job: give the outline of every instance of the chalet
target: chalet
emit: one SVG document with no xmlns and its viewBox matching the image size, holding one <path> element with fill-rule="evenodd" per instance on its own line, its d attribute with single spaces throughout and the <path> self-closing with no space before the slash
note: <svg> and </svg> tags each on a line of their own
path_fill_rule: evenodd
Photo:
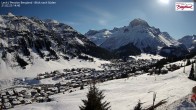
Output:
<svg viewBox="0 0 196 110">
<path fill-rule="evenodd" d="M 20 101 L 23 101 L 25 99 L 22 97 L 18 97 L 16 98 Z"/>
<path fill-rule="evenodd" d="M 45 90 L 39 90 L 41 91 L 38 93 L 43 94 L 45 93 Z"/>
<path fill-rule="evenodd" d="M 150 74 L 151 75 L 155 72 L 154 69 L 149 69 L 148 71 Z"/>
<path fill-rule="evenodd" d="M 42 95 L 39 93 L 37 93 L 31 96 L 36 97 L 38 97 Z"/>
<path fill-rule="evenodd" d="M 46 77 L 38 75 L 36 79 L 41 80 L 39 79 L 44 79 Z"/>
<path fill-rule="evenodd" d="M 33 102 L 29 99 L 25 99 L 24 102 L 26 104 L 31 104 Z"/>
<path fill-rule="evenodd" d="M 18 93 L 23 94 L 24 94 L 28 91 L 26 90 L 22 90 Z"/>
<path fill-rule="evenodd" d="M 31 92 L 27 91 L 26 93 L 25 91 L 24 97 L 27 98 L 31 98 L 32 94 L 31 96 Z"/>
<path fill-rule="evenodd" d="M 76 82 L 75 80 L 71 80 L 71 84 L 77 83 Z"/>
<path fill-rule="evenodd" d="M 60 82 L 60 85 L 63 86 L 67 86 L 67 82 Z"/>
<path fill-rule="evenodd" d="M 38 93 L 36 89 L 31 89 L 30 92 L 31 92 L 31 96 L 33 96 Z"/>
<path fill-rule="evenodd" d="M 137 71 L 136 70 L 135 75 L 139 75 L 143 73 L 142 71 Z"/>
<path fill-rule="evenodd" d="M 13 107 L 10 102 L 5 102 L 3 105 L 4 110 L 5 109 L 9 109 Z"/>
<path fill-rule="evenodd" d="M 60 93 L 62 93 L 63 91 L 63 93 L 67 90 L 63 89 L 60 89 Z"/>
<path fill-rule="evenodd" d="M 19 98 L 20 97 L 23 97 L 24 95 L 20 93 L 18 93 Z"/>
<path fill-rule="evenodd" d="M 14 94 L 13 90 L 10 90 L 5 93 L 8 95 L 14 95 Z"/>
<path fill-rule="evenodd" d="M 161 69 L 161 74 L 167 74 L 168 73 L 168 69 L 164 67 Z"/>
<path fill-rule="evenodd" d="M 8 96 L 6 95 L 1 97 L 4 99 L 8 98 Z"/>
<path fill-rule="evenodd" d="M 36 97 L 36 102 L 40 102 L 38 103 L 43 102 L 44 102 L 44 97 L 39 96 L 41 97 Z"/>
<path fill-rule="evenodd" d="M 48 91 L 54 92 L 54 93 L 58 91 L 58 88 L 56 87 L 52 87 L 48 88 Z"/>
<path fill-rule="evenodd" d="M 3 98 L 3 102 L 9 102 L 9 99 L 7 98 Z"/>
<path fill-rule="evenodd" d="M 84 79 L 83 78 L 82 83 L 87 83 L 91 80 L 87 79 Z"/>
<path fill-rule="evenodd" d="M 159 69 L 155 69 L 155 74 L 160 74 L 160 70 Z"/>
<path fill-rule="evenodd" d="M 39 90 L 41 90 L 41 87 L 37 86 L 39 87 L 34 87 L 34 89 Z"/>
<path fill-rule="evenodd" d="M 44 92 L 45 93 L 41 93 L 41 96 L 47 97 L 48 95 L 48 94 Z"/>
<path fill-rule="evenodd" d="M 16 99 L 15 98 L 12 102 L 13 105 L 18 105 L 22 103 L 18 100 Z"/>
<path fill-rule="evenodd" d="M 76 83 L 71 85 L 73 86 L 71 87 L 76 88 L 80 86 L 80 85 Z"/>
<path fill-rule="evenodd" d="M 1 95 L 2 96 L 6 96 L 6 92 L 2 92 Z"/>
<path fill-rule="evenodd" d="M 51 91 L 46 91 L 46 94 L 50 95 L 54 95 L 55 93 Z"/>
<path fill-rule="evenodd" d="M 18 98 L 15 96 L 9 96 L 9 100 L 10 98 L 12 100 Z"/>
</svg>

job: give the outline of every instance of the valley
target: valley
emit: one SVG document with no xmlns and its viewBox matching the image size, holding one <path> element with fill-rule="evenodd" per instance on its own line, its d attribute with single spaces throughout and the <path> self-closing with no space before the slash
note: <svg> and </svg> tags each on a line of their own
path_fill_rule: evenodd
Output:
<svg viewBox="0 0 196 110">
<path fill-rule="evenodd" d="M 194 78 L 190 79 L 190 73 L 195 63 L 195 46 L 194 40 L 190 45 L 188 42 L 196 36 L 192 35 L 178 40 L 173 39 L 167 32 L 161 32 L 160 29 L 149 25 L 146 21 L 139 18 L 132 20 L 128 26 L 117 28 L 110 30 L 104 29 L 99 31 L 91 30 L 83 35 L 67 24 L 61 23 L 55 20 L 49 19 L 42 20 L 34 17 L 19 16 L 9 13 L 6 15 L 0 15 L 0 100 L 0 104 L 3 109 L 18 110 L 30 110 L 34 109 L 47 110 L 79 110 L 79 107 L 93 81 L 95 81 L 98 88 L 104 92 L 105 98 L 110 104 L 112 110 L 132 110 L 140 99 L 142 103 L 142 107 L 146 109 L 152 105 L 153 93 L 157 95 L 155 104 L 163 100 L 167 101 L 162 105 L 155 108 L 158 110 L 172 110 L 184 106 L 182 102 L 186 101 L 189 105 L 193 105 L 188 98 L 191 94 L 191 90 L 195 85 Z"/>
</svg>

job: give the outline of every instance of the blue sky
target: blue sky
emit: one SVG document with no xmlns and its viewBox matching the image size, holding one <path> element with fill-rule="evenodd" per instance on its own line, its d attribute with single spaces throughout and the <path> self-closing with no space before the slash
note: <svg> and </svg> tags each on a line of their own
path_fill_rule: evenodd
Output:
<svg viewBox="0 0 196 110">
<path fill-rule="evenodd" d="M 5 14 L 11 12 L 16 15 L 33 16 L 43 19 L 48 19 L 46 18 L 54 19 L 72 26 L 74 28 L 78 31 L 84 34 L 86 32 L 90 29 L 94 29 L 98 30 L 103 29 L 112 29 L 115 27 L 122 27 L 127 25 L 135 18 L 140 18 L 145 20 L 150 24 L 148 25 L 154 26 L 158 28 L 162 31 L 166 31 L 173 37 L 177 39 L 182 37 L 186 35 L 191 35 L 196 34 L 196 10 L 191 12 L 175 12 L 175 2 L 180 1 L 185 1 L 189 2 L 193 0 L 171 0 L 167 3 L 164 2 L 164 0 L 52 0 L 57 3 L 54 5 L 23 5 L 19 8 L 10 8 L 0 7 L 0 14 Z M 27 0 L 29 1 L 39 1 L 39 0 Z M 23 1 L 21 0 L 10 0 L 13 1 Z M 1 0 L 4 1 L 10 1 L 8 0 Z M 41 1 L 45 0 L 40 0 Z M 195 5 L 196 7 L 196 2 Z"/>
</svg>

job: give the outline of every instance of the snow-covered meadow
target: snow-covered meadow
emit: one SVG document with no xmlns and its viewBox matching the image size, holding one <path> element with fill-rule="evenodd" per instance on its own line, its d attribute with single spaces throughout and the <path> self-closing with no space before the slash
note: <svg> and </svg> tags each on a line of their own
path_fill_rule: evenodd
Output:
<svg viewBox="0 0 196 110">
<path fill-rule="evenodd" d="M 164 75 L 156 75 L 150 76 L 146 74 L 141 75 L 136 77 L 130 77 L 127 79 L 121 79 L 109 81 L 102 83 L 97 84 L 100 90 L 103 90 L 105 95 L 105 100 L 109 101 L 111 106 L 111 110 L 131 110 L 137 104 L 138 100 L 141 100 L 143 108 L 144 107 L 148 107 L 152 104 L 153 92 L 156 92 L 157 95 L 156 102 L 166 99 L 167 103 L 161 107 L 158 108 L 158 110 L 166 110 L 167 106 L 168 105 L 169 105 L 175 101 L 180 99 L 186 96 L 191 93 L 191 90 L 194 85 L 195 87 L 195 82 L 188 79 L 187 77 L 190 70 L 190 66 L 186 66 L 186 73 L 183 73 L 183 68 L 180 69 L 169 73 Z M 51 96 L 54 100 L 55 101 L 44 103 L 34 103 L 30 105 L 22 105 L 14 107 L 13 110 L 38 110 L 36 109 L 43 110 L 79 110 L 79 106 L 83 104 L 81 100 L 86 98 L 86 94 L 88 90 L 88 86 L 87 88 L 86 86 L 84 90 L 77 90 L 71 93 L 67 93 L 67 91 L 65 94 L 61 93 L 56 95 Z"/>
</svg>

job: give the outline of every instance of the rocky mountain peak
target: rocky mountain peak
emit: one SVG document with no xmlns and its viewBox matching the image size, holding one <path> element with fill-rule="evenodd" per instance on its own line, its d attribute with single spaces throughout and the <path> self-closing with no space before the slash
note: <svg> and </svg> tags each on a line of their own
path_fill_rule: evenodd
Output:
<svg viewBox="0 0 196 110">
<path fill-rule="evenodd" d="M 6 14 L 9 16 L 16 16 L 10 12 Z"/>
<path fill-rule="evenodd" d="M 146 21 L 139 18 L 132 20 L 129 25 L 129 26 L 133 27 L 141 25 L 139 26 L 145 26 L 149 27 L 148 23 Z"/>
</svg>

